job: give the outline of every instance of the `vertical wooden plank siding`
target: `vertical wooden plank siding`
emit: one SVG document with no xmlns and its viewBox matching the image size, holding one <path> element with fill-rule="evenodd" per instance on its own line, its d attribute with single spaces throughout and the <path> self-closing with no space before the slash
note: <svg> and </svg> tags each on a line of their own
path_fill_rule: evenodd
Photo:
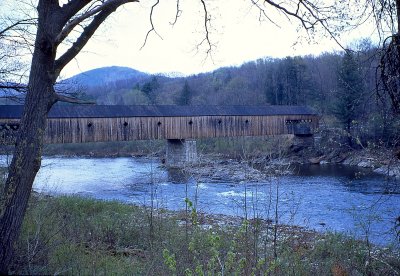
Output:
<svg viewBox="0 0 400 276">
<path fill-rule="evenodd" d="M 270 115 L 268 116 L 193 116 L 171 117 L 127 117 L 105 118 L 52 118 L 48 119 L 45 139 L 47 143 L 76 143 L 95 142 L 162 139 L 179 139 L 217 137 L 244 136 L 259 136 L 272 135 L 291 134 L 293 130 L 292 126 L 286 123 L 292 121 L 299 122 L 304 121 L 313 129 L 318 128 L 318 116 L 314 115 Z M 0 131 L 0 144 L 9 144 L 11 140 L 10 137 L 15 136 L 17 131 L 4 129 Z M 20 121 L 16 119 L 1 119 L 0 124 L 14 124 Z"/>
<path fill-rule="evenodd" d="M 274 116 L 201 116 L 195 117 L 191 116 L 185 117 L 135 117 L 103 118 L 70 118 L 48 119 L 48 126 L 46 132 L 46 143 L 76 143 L 110 141 L 146 140 L 159 139 L 178 139 L 216 137 L 243 136 L 258 136 L 271 135 L 290 134 L 290 129 L 285 122 L 288 120 L 311 120 L 310 126 L 315 129 L 318 125 L 318 118 L 314 115 L 288 115 Z"/>
</svg>

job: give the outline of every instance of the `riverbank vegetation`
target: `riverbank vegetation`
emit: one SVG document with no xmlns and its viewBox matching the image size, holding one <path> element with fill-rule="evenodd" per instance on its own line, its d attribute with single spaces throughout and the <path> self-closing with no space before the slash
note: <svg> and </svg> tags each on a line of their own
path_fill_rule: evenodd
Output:
<svg viewBox="0 0 400 276">
<path fill-rule="evenodd" d="M 214 216 L 198 213 L 190 200 L 186 199 L 187 211 L 171 212 L 160 209 L 157 210 L 114 202 L 108 202 L 76 197 L 49 197 L 35 194 L 32 198 L 23 224 L 22 233 L 16 246 L 16 256 L 10 268 L 13 274 L 57 274 L 80 275 L 92 274 L 111 275 L 281 275 L 400 275 L 400 259 L 398 253 L 392 248 L 378 248 L 367 243 L 334 233 L 320 234 L 300 228 L 274 224 L 271 220 L 253 219 L 244 219 L 222 216 Z"/>
</svg>

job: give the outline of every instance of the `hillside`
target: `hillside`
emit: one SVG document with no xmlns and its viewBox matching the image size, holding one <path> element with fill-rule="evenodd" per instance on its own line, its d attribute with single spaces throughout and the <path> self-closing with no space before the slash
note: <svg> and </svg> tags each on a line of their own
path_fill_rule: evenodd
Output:
<svg viewBox="0 0 400 276">
<path fill-rule="evenodd" d="M 132 83 L 136 83 L 141 82 L 145 79 L 149 78 L 149 74 L 127 67 L 112 66 L 110 67 L 104 67 L 91 70 L 84 72 L 62 81 L 60 86 L 65 84 L 69 91 L 74 91 L 79 94 L 84 94 L 92 98 L 97 99 L 101 95 L 117 89 L 131 87 Z"/>
<path fill-rule="evenodd" d="M 128 79 L 132 81 L 132 82 L 139 81 L 149 76 L 147 74 L 128 67 L 110 66 L 112 67 L 104 67 L 91 70 L 81 73 L 65 80 L 65 82 L 72 83 L 76 85 L 84 86 L 89 88 L 90 87 L 102 86 L 106 84 Z"/>
</svg>

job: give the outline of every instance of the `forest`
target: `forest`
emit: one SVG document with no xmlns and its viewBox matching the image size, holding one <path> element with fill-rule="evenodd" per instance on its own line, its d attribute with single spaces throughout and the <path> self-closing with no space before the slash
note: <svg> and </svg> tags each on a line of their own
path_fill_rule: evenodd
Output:
<svg viewBox="0 0 400 276">
<path fill-rule="evenodd" d="M 379 73 L 377 69 L 379 64 L 379 48 L 374 46 L 368 38 L 354 43 L 353 50 L 338 52 L 324 53 L 317 56 L 310 55 L 281 58 L 264 58 L 248 62 L 236 67 L 223 67 L 212 72 L 182 77 L 170 77 L 163 75 L 152 75 L 110 81 L 101 86 L 80 84 L 77 93 L 79 97 L 93 100 L 98 104 L 145 105 L 151 104 L 190 105 L 303 105 L 310 106 L 321 115 L 321 127 L 332 128 L 340 128 L 352 137 L 349 141 L 353 147 L 366 147 L 370 144 L 392 147 L 397 145 L 399 132 L 399 121 L 392 111 L 388 97 L 380 93 Z"/>
</svg>

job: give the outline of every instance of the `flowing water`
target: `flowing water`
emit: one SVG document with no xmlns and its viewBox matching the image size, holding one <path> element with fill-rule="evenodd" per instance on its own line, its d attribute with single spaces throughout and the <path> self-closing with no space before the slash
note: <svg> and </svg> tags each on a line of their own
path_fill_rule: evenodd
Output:
<svg viewBox="0 0 400 276">
<path fill-rule="evenodd" d="M 185 209 L 185 198 L 191 200 L 199 211 L 216 214 L 235 215 L 251 218 L 256 217 L 275 219 L 275 209 L 281 223 L 305 226 L 320 231 L 327 230 L 346 233 L 361 239 L 367 237 L 375 243 L 385 245 L 395 242 L 395 221 L 400 215 L 400 183 L 363 169 L 336 165 L 301 166 L 294 169 L 295 175 L 272 177 L 261 183 L 198 183 L 193 178 L 184 183 L 174 183 L 168 171 L 159 166 L 159 160 L 136 158 L 118 158 L 44 157 L 42 165 L 34 184 L 34 189 L 39 192 L 54 194 L 74 194 L 108 200 L 118 200 L 122 202 L 149 205 L 176 210 Z M 7 158 L 4 156 L 0 159 L 4 166 L 7 162 Z"/>
</svg>

